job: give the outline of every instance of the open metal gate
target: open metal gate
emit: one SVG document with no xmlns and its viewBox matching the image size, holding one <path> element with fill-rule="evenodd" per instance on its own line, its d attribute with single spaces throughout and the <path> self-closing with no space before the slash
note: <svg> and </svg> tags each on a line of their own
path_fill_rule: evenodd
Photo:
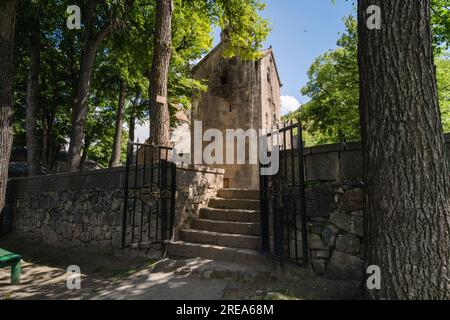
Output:
<svg viewBox="0 0 450 320">
<path fill-rule="evenodd" d="M 309 260 L 305 198 L 305 189 L 302 129 L 301 124 L 291 124 L 263 137 L 269 146 L 279 146 L 279 171 L 273 175 L 260 175 L 261 230 L 263 250 L 274 256 L 301 264 L 307 265 Z"/>
<path fill-rule="evenodd" d="M 127 159 L 124 185 L 125 193 L 123 211 L 122 247 L 141 248 L 161 244 L 164 251 L 166 241 L 172 239 L 175 214 L 176 165 L 171 161 L 172 149 L 167 147 L 150 145 L 150 144 L 129 143 L 127 150 Z"/>
</svg>

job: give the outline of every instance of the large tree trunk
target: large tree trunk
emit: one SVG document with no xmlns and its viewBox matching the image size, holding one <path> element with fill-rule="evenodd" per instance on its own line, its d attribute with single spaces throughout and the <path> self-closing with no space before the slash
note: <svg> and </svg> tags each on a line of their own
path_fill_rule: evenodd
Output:
<svg viewBox="0 0 450 320">
<path fill-rule="evenodd" d="M 440 119 L 431 41 L 430 18 L 430 0 L 359 0 L 358 9 L 359 31 L 360 102 L 364 163 L 366 238 L 366 265 L 378 265 L 381 269 L 381 290 L 367 291 L 373 298 L 402 299 L 450 299 L 449 289 L 450 247 L 450 214 L 449 169 L 446 161 L 445 146 Z M 366 23 L 368 18 L 367 9 L 371 5 L 377 5 L 381 8 L 382 18 L 381 30 L 368 30 Z"/>
<path fill-rule="evenodd" d="M 120 81 L 119 96 L 117 113 L 116 117 L 115 126 L 115 132 L 112 150 L 112 154 L 110 159 L 109 166 L 110 168 L 119 166 L 120 162 L 121 152 L 121 142 L 123 127 L 123 120 L 125 104 L 126 92 L 126 85 L 125 81 L 121 80 Z"/>
<path fill-rule="evenodd" d="M 154 49 L 149 88 L 150 106 L 150 140 L 152 144 L 169 146 L 170 142 L 170 117 L 167 98 L 167 91 L 169 67 L 172 51 L 172 44 L 171 25 L 173 9 L 173 4 L 172 0 L 157 0 L 156 13 L 156 22 L 154 38 Z"/>
<path fill-rule="evenodd" d="M 88 116 L 88 103 L 92 72 L 95 62 L 97 51 L 101 43 L 110 33 L 112 29 L 111 23 L 107 22 L 103 28 L 94 36 L 94 19 L 96 11 L 96 0 L 91 0 L 87 2 L 85 17 L 83 53 L 77 95 L 72 112 L 72 129 L 68 154 L 69 167 L 71 171 L 76 171 L 80 169 L 81 156 L 83 145 L 85 124 Z"/>
<path fill-rule="evenodd" d="M 12 130 L 11 126 L 12 116 L 12 110 L 14 99 L 13 89 L 14 69 L 14 42 L 16 14 L 16 0 L 2 0 L 0 3 L 0 216 L 5 204 L 5 196 L 8 174 L 9 162 L 12 144 Z"/>
<path fill-rule="evenodd" d="M 33 18 L 31 24 L 30 47 L 30 63 L 27 82 L 27 91 L 26 130 L 27 157 L 28 167 L 28 174 L 31 176 L 41 174 L 41 158 L 39 148 L 39 141 L 37 131 L 38 92 L 39 81 L 40 57 L 39 21 L 37 18 Z"/>
</svg>

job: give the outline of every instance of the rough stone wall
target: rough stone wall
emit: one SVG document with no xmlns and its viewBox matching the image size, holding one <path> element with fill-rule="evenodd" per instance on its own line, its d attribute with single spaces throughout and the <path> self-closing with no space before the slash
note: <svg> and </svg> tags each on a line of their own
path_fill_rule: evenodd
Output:
<svg viewBox="0 0 450 320">
<path fill-rule="evenodd" d="M 18 237 L 53 245 L 98 252 L 137 256 L 155 256 L 160 254 L 160 247 L 155 245 L 146 249 L 122 249 L 121 245 L 124 189 L 123 185 L 125 173 L 123 168 L 119 168 L 82 173 L 70 173 L 18 179 L 11 180 L 9 186 L 13 198 L 12 207 L 14 221 L 13 230 Z M 214 196 L 218 189 L 222 188 L 223 178 L 223 171 L 201 167 L 186 166 L 177 168 L 176 216 L 179 218 L 176 222 L 176 229 L 180 228 L 189 218 L 197 215 L 201 207 L 205 206 L 209 197 Z"/>
<path fill-rule="evenodd" d="M 361 177 L 362 173 L 361 150 L 359 144 L 334 144 L 308 148 L 304 149 L 305 190 L 309 251 L 313 269 L 316 274 L 338 279 L 351 279 L 361 274 L 362 262 L 362 254 L 361 250 L 363 225 L 363 213 Z M 287 178 L 285 182 L 289 185 L 293 185 L 292 176 L 297 184 L 299 180 L 298 152 L 286 151 L 281 151 L 280 170 Z M 285 251 L 290 250 L 291 257 L 295 257 L 295 251 L 297 248 L 297 256 L 302 257 L 302 237 L 301 232 L 297 230 L 297 238 L 292 231 L 289 246 L 285 243 Z M 296 208 L 300 208 L 300 199 L 293 202 Z M 301 220 L 297 218 L 297 227 L 301 228 Z"/>
<path fill-rule="evenodd" d="M 363 272 L 363 226 L 364 222 L 363 211 L 363 194 L 361 181 L 362 173 L 362 157 L 360 144 L 356 143 L 349 144 L 336 144 L 305 148 L 306 202 L 308 219 L 309 245 L 312 261 L 312 266 L 316 274 L 336 279 L 351 280 L 359 280 Z M 446 137 L 448 159 L 450 162 L 450 133 Z"/>
<path fill-rule="evenodd" d="M 276 128 L 280 125 L 281 109 L 281 100 L 280 89 L 281 85 L 276 68 L 275 59 L 271 49 L 266 51 L 264 57 L 260 60 L 261 76 L 260 80 L 261 82 L 261 112 L 260 116 L 262 128 Z"/>
<path fill-rule="evenodd" d="M 225 138 L 226 129 L 241 129 L 246 130 L 252 128 L 258 130 L 264 128 L 269 128 L 276 124 L 273 122 L 274 116 L 279 122 L 280 102 L 280 83 L 278 78 L 272 51 L 264 52 L 264 57 L 257 61 L 244 61 L 238 58 L 223 59 L 223 44 L 221 43 L 194 68 L 194 78 L 201 80 L 206 80 L 208 85 L 207 92 L 199 93 L 193 97 L 191 127 L 191 156 L 195 155 L 194 126 L 194 121 L 202 121 L 203 127 L 203 133 L 210 128 L 219 129 Z M 258 166 L 248 164 L 248 140 L 246 146 L 247 154 L 246 165 L 230 165 L 206 164 L 217 168 L 225 169 L 225 177 L 229 182 L 229 188 L 258 188 L 259 180 Z M 202 147 L 205 148 L 209 143 L 205 142 Z M 269 119 L 265 121 L 266 112 Z M 224 151 L 224 161 L 226 158 L 226 151 Z"/>
</svg>

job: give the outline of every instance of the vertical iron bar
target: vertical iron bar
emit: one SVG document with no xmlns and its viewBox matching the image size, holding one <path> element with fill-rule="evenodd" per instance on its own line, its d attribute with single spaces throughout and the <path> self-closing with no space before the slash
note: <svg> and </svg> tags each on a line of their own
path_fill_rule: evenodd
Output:
<svg viewBox="0 0 450 320">
<path fill-rule="evenodd" d="M 127 143 L 127 156 L 125 172 L 124 191 L 124 204 L 123 208 L 122 233 L 122 248 L 126 247 L 125 246 L 126 236 L 127 226 L 128 202 L 129 177 L 130 162 L 131 160 L 132 154 L 133 153 L 129 151 L 132 150 L 132 145 L 131 143 Z"/>
<path fill-rule="evenodd" d="M 170 231 L 170 240 L 172 240 L 174 235 L 173 232 L 175 220 L 175 207 L 176 187 L 176 164 L 171 161 L 171 199 L 170 220 L 170 227 L 169 225 Z"/>
<path fill-rule="evenodd" d="M 166 190 L 167 180 L 167 161 L 164 159 L 162 159 L 161 176 L 161 188 L 160 186 L 161 191 L 161 239 L 162 241 L 166 240 L 167 216 L 167 199 L 164 197 L 162 197 Z M 163 149 L 166 154 L 167 156 L 167 149 Z"/>
<path fill-rule="evenodd" d="M 135 225 L 136 205 L 136 197 L 134 197 L 133 200 L 133 207 L 132 222 L 132 226 L 131 243 L 134 243 L 135 239 Z M 137 145 L 136 148 L 136 158 L 135 169 L 134 186 L 135 190 L 137 189 L 138 185 L 138 172 L 139 152 L 139 145 Z"/>
<path fill-rule="evenodd" d="M 293 210 L 294 208 L 293 216 L 293 220 L 292 222 L 294 226 L 294 237 L 295 245 L 294 243 L 295 251 L 295 259 L 297 263 L 298 261 L 298 240 L 297 233 L 298 229 L 297 224 L 297 218 L 298 214 L 297 209 L 297 201 L 299 198 L 297 195 L 296 187 L 297 188 L 295 176 L 295 166 L 294 147 L 293 130 L 292 128 L 290 140 L 291 142 L 291 167 L 292 188 L 294 192 Z"/>
<path fill-rule="evenodd" d="M 155 229 L 155 239 L 158 240 L 159 219 L 159 218 L 161 211 L 162 210 L 160 210 L 162 198 L 160 193 L 160 196 L 157 203 L 157 209 Z M 158 185 L 160 191 L 161 189 L 161 148 L 159 147 L 155 147 L 158 152 Z"/>
<path fill-rule="evenodd" d="M 268 175 L 261 175 L 261 170 L 260 172 L 260 224 L 262 243 L 262 250 L 267 252 L 270 251 L 269 239 L 268 230 L 268 207 L 269 205 L 267 197 L 268 187 Z M 260 164 L 260 170 L 264 165 Z"/>
<path fill-rule="evenodd" d="M 148 228 L 149 240 L 153 239 L 152 238 L 151 232 L 151 228 L 153 213 L 153 205 L 152 207 L 153 199 L 153 193 L 152 195 L 153 190 L 153 186 L 154 166 L 154 148 L 155 147 L 151 146 L 149 147 L 150 151 L 150 193 L 149 212 L 149 221 Z"/>
<path fill-rule="evenodd" d="M 299 121 L 298 126 L 299 135 L 298 133 L 298 137 L 299 169 L 299 173 L 300 183 L 299 185 L 302 215 L 301 219 L 302 227 L 302 234 L 303 256 L 303 263 L 308 266 L 309 262 L 309 256 L 307 240 L 307 223 L 306 218 L 307 220 L 305 189 L 305 183 L 304 160 L 304 149 L 303 142 L 302 123 Z"/>
<path fill-rule="evenodd" d="M 287 210 L 289 206 L 287 204 L 284 198 L 283 186 L 281 184 L 280 187 L 280 191 L 282 199 L 282 203 L 283 207 L 282 209 L 282 213 L 284 213 L 283 230 L 284 228 L 286 232 L 287 250 L 288 254 L 287 255 L 289 258 L 290 254 L 290 243 L 289 216 L 289 210 Z M 288 164 L 287 157 L 288 159 L 287 151 L 288 153 L 287 146 L 287 131 L 292 129 L 283 128 L 283 141 L 284 153 L 282 157 L 283 157 L 284 161 L 284 179 L 282 179 L 282 181 L 286 181 L 287 185 L 289 183 L 288 180 L 288 171 L 287 162 Z M 284 241 L 284 236 L 283 238 L 283 243 Z M 287 256 L 285 255 L 283 254 L 283 256 Z"/>
<path fill-rule="evenodd" d="M 139 230 L 140 228 L 140 233 L 139 242 L 142 243 L 143 241 L 144 221 L 144 210 L 145 204 L 141 197 L 141 214 L 140 225 Z M 143 171 L 142 178 L 142 188 L 146 187 L 145 186 L 146 174 L 146 158 L 148 147 L 147 145 L 143 145 L 142 148 L 144 151 L 143 162 L 142 173 Z"/>
</svg>

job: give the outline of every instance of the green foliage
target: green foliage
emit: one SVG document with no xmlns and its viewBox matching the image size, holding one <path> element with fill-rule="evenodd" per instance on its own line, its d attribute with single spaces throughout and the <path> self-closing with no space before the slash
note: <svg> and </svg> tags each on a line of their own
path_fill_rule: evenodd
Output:
<svg viewBox="0 0 450 320">
<path fill-rule="evenodd" d="M 357 58 L 357 21 L 352 17 L 348 17 L 345 21 L 347 30 L 338 41 L 338 46 L 335 50 L 331 50 L 318 57 L 308 71 L 309 81 L 302 89 L 302 94 L 309 96 L 312 100 L 301 107 L 301 111 L 297 113 L 307 127 L 307 131 L 317 143 L 328 143 L 340 141 L 354 141 L 359 139 L 359 133 L 358 104 L 359 94 Z"/>
<path fill-rule="evenodd" d="M 225 52 L 227 56 L 231 57 L 236 55 L 244 59 L 254 59 L 259 57 L 259 51 L 270 30 L 268 21 L 260 17 L 259 12 L 265 9 L 265 3 L 261 0 L 216 0 L 216 13 L 219 18 L 217 23 L 226 33 L 228 40 L 227 46 Z"/>
<path fill-rule="evenodd" d="M 441 117 L 443 128 L 445 132 L 450 132 L 450 54 L 446 53 L 436 59 L 437 72 L 438 88 L 439 99 L 441 112 Z"/>
<path fill-rule="evenodd" d="M 108 164 L 112 149 L 120 80 L 125 81 L 127 88 L 125 111 L 125 125 L 133 116 L 138 124 L 149 117 L 148 106 L 148 87 L 153 51 L 153 33 L 155 21 L 156 0 L 136 0 L 130 10 L 125 10 L 125 0 L 98 1 L 94 26 L 96 33 L 109 18 L 114 21 L 113 34 L 100 44 L 94 66 L 89 99 L 89 110 L 85 131 L 86 138 L 84 151 L 88 157 L 104 166 Z M 40 1 L 20 1 L 18 7 L 15 90 L 16 104 L 13 127 L 15 147 L 25 147 L 25 133 L 26 91 L 30 49 L 29 34 L 30 18 L 39 17 L 41 41 L 41 65 L 40 69 L 38 133 L 44 145 L 47 136 L 51 146 L 53 160 L 58 152 L 66 149 L 71 131 L 73 102 L 76 96 L 83 44 L 83 30 L 70 30 L 66 29 L 67 5 L 78 4 L 83 14 L 85 1 L 77 0 L 44 0 Z M 172 127 L 176 125 L 175 114 L 179 107 L 188 109 L 193 91 L 206 90 L 205 84 L 191 78 L 192 62 L 199 59 L 212 48 L 212 26 L 227 27 L 228 39 L 227 56 L 239 55 L 244 58 L 253 58 L 257 56 L 260 48 L 269 31 L 268 22 L 259 16 L 259 11 L 264 8 L 263 0 L 174 0 L 173 29 L 173 47 L 169 73 L 169 101 Z M 124 158 L 128 131 L 122 135 L 122 161 Z"/>
<path fill-rule="evenodd" d="M 318 57 L 311 66 L 308 72 L 309 81 L 300 91 L 311 99 L 298 110 L 286 116 L 286 118 L 294 118 L 302 121 L 306 129 L 306 139 L 309 145 L 316 144 L 356 141 L 360 140 L 359 105 L 359 80 L 357 54 L 357 22 L 354 17 L 345 18 L 346 32 L 342 34 L 337 43 L 337 48 L 329 51 Z M 439 95 L 439 100 L 442 116 L 442 123 L 445 131 L 450 131 L 450 65 L 448 52 L 444 50 L 450 42 L 450 34 L 447 30 L 450 19 L 448 6 L 446 10 L 444 5 L 448 5 L 448 1 L 438 1 L 433 2 L 434 7 L 442 8 L 446 13 L 438 16 L 436 11 L 433 15 L 433 26 Z"/>
<path fill-rule="evenodd" d="M 440 53 L 444 51 L 449 48 L 450 42 L 450 0 L 432 0 L 432 17 L 433 37 L 435 49 L 436 53 Z"/>
</svg>

